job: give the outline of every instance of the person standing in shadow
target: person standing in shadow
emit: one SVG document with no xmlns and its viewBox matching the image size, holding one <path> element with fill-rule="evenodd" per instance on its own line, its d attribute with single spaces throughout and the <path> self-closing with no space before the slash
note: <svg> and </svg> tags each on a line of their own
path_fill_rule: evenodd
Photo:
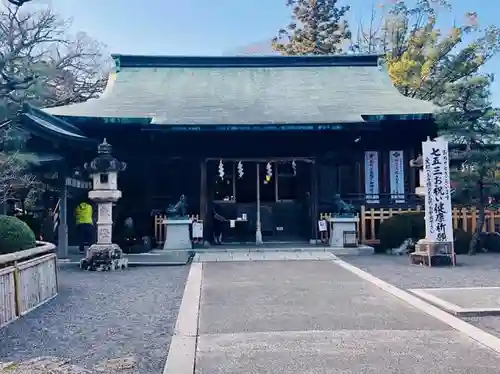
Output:
<svg viewBox="0 0 500 374">
<path fill-rule="evenodd" d="M 93 244 L 94 231 L 93 220 L 93 208 L 87 200 L 83 200 L 75 209 L 76 230 L 78 238 L 79 250 L 82 254 L 85 250 L 85 245 L 89 245 Z"/>
<path fill-rule="evenodd" d="M 218 213 L 215 206 L 212 207 L 213 236 L 214 244 L 219 245 L 221 245 L 223 240 L 223 228 L 224 222 L 228 222 L 228 219 L 227 219 Z"/>
</svg>

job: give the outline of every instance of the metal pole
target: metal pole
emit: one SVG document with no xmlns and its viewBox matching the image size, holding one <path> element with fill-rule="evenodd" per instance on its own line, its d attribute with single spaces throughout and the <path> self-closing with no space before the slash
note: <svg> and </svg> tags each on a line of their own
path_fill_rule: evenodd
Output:
<svg viewBox="0 0 500 374">
<path fill-rule="evenodd" d="M 256 192 L 257 190 L 256 197 L 256 210 L 257 208 L 256 215 L 256 244 L 261 246 L 262 242 L 261 221 L 261 216 L 260 212 L 261 208 L 260 203 L 260 166 L 258 162 L 256 165 Z"/>
</svg>

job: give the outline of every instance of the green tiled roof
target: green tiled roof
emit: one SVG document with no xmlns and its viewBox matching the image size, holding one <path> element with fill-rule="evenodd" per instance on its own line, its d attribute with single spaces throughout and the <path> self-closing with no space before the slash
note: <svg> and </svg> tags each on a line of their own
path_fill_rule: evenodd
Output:
<svg viewBox="0 0 500 374">
<path fill-rule="evenodd" d="M 95 140 L 86 137 L 81 130 L 62 120 L 26 103 L 23 106 L 23 114 L 21 117 L 21 125 L 30 132 L 36 135 L 46 139 L 52 140 L 56 139 L 70 145 L 77 144 L 87 146 L 96 146 Z"/>
<path fill-rule="evenodd" d="M 272 56 L 260 57 L 156 57 L 116 56 L 118 73 L 112 74 L 105 93 L 98 99 L 90 100 L 84 103 L 45 109 L 50 114 L 67 117 L 92 117 L 116 119 L 149 118 L 151 123 L 170 125 L 217 125 L 332 123 L 362 122 L 364 116 L 400 116 L 430 114 L 436 109 L 432 103 L 405 97 L 398 92 L 385 72 L 377 66 L 377 56 L 341 56 L 289 57 Z"/>
</svg>

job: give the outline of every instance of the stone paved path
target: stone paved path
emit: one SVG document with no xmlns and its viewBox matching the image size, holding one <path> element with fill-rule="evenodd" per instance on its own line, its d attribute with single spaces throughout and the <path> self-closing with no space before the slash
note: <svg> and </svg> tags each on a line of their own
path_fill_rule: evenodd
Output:
<svg viewBox="0 0 500 374">
<path fill-rule="evenodd" d="M 210 262 L 203 265 L 198 338 L 196 356 L 196 373 L 224 374 L 251 373 L 301 373 L 379 373 L 383 374 L 398 373 L 456 373 L 479 374 L 498 373 L 500 358 L 497 354 L 450 327 L 358 277 L 330 261 L 249 261 L 243 262 Z"/>
<path fill-rule="evenodd" d="M 500 286 L 500 253 L 487 253 L 474 256 L 462 255 L 457 256 L 457 268 L 430 268 L 410 265 L 409 261 L 407 256 L 388 256 L 384 255 L 364 256 L 342 256 L 341 258 L 351 264 L 360 268 L 381 279 L 402 289 L 423 288 L 478 287 L 490 287 Z M 465 321 L 500 338 L 500 316 L 483 316 L 481 317 L 462 317 Z"/>
</svg>

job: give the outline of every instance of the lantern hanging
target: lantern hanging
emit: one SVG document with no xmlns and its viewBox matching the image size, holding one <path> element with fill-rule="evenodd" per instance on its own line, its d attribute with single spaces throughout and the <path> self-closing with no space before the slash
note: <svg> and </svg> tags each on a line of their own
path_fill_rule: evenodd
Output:
<svg viewBox="0 0 500 374">
<path fill-rule="evenodd" d="M 239 161 L 237 165 L 237 168 L 238 176 L 240 179 L 243 178 L 244 172 L 243 165 L 241 161 Z"/>
<path fill-rule="evenodd" d="M 221 159 L 218 166 L 218 173 L 220 178 L 223 179 L 224 179 L 225 173 L 224 169 L 224 165 Z"/>
</svg>

